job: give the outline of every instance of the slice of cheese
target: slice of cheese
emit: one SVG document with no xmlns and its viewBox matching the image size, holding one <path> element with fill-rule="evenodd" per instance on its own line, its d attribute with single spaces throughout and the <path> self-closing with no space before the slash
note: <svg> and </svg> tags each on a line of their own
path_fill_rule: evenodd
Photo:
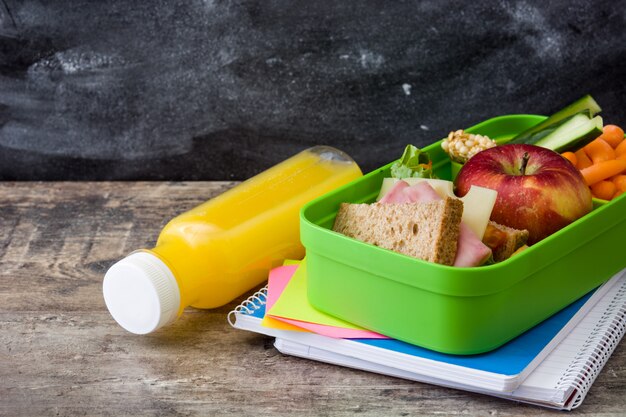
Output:
<svg viewBox="0 0 626 417">
<path fill-rule="evenodd" d="M 462 220 L 481 240 L 483 236 L 490 218 L 491 213 L 495 204 L 497 193 L 495 190 L 472 185 L 469 191 L 464 197 L 460 198 L 464 204 Z M 439 179 L 411 178 L 407 178 L 402 181 L 406 181 L 410 186 L 422 181 L 427 181 L 432 188 L 443 198 L 449 197 L 458 198 L 454 193 L 453 182 Z M 384 178 L 377 201 L 381 199 L 393 186 L 399 180 L 394 178 Z"/>
<path fill-rule="evenodd" d="M 460 199 L 464 202 L 464 210 L 462 219 L 476 234 L 481 240 L 489 223 L 490 216 L 496 201 L 497 195 L 497 191 L 488 188 L 472 185 L 466 195 Z"/>
</svg>

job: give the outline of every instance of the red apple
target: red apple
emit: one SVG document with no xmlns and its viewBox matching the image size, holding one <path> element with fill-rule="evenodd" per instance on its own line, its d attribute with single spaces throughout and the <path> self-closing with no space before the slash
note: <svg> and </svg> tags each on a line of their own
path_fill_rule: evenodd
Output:
<svg viewBox="0 0 626 417">
<path fill-rule="evenodd" d="M 462 197 L 469 191 L 471 184 L 496 190 L 498 194 L 490 219 L 504 225 L 518 229 L 527 229 L 529 233 L 528 244 L 533 244 L 566 226 L 592 210 L 592 198 L 590 190 L 579 171 L 570 162 L 554 151 L 538 146 L 522 144 L 508 144 L 494 147 L 480 152 L 469 159 L 462 167 L 455 180 L 456 193 Z"/>
</svg>

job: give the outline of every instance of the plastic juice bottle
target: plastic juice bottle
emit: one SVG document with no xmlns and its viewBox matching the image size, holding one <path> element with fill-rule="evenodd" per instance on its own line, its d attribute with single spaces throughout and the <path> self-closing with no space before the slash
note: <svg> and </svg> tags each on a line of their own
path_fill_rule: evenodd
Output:
<svg viewBox="0 0 626 417">
<path fill-rule="evenodd" d="M 146 334 L 174 321 L 186 307 L 213 308 L 224 305 L 264 281 L 270 269 L 281 264 L 284 259 L 300 259 L 305 253 L 299 239 L 299 210 L 307 202 L 362 175 L 356 163 L 345 153 L 327 146 L 317 146 L 301 152 L 170 221 L 161 232 L 155 248 L 136 251 L 114 264 L 106 273 L 103 283 L 103 293 L 106 304 L 114 319 L 128 331 L 139 334 Z"/>
</svg>

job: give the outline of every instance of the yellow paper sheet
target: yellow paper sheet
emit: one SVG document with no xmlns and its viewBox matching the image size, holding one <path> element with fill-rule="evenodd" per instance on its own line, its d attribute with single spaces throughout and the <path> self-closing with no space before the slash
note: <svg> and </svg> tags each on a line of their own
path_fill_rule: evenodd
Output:
<svg viewBox="0 0 626 417">
<path fill-rule="evenodd" d="M 364 330 L 363 328 L 321 312 L 312 307 L 308 301 L 307 294 L 307 285 L 306 262 L 302 262 L 279 298 L 269 311 L 266 314 L 302 321 L 343 328 L 347 329 Z"/>
</svg>

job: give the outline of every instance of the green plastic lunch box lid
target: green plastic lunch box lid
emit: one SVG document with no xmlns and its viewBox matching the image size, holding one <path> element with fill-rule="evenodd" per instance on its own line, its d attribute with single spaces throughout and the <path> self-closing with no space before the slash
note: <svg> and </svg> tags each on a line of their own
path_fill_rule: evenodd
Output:
<svg viewBox="0 0 626 417">
<path fill-rule="evenodd" d="M 626 232 L 626 195 L 621 196 L 609 202 L 595 201 L 592 212 L 513 257 L 493 265 L 470 268 L 461 268 L 431 263 L 358 241 L 331 230 L 340 203 L 370 203 L 375 201 L 384 178 L 389 176 L 390 163 L 312 201 L 301 209 L 301 239 L 307 253 L 308 293 L 309 301 L 315 308 L 363 327 L 397 339 L 440 352 L 456 354 L 474 354 L 493 350 L 537 324 L 597 287 L 626 266 L 623 243 Z M 538 115 L 507 115 L 490 119 L 465 130 L 485 135 L 502 143 L 546 118 Z M 451 180 L 454 170 L 439 141 L 424 148 L 432 158 L 434 172 L 439 178 Z"/>
</svg>

